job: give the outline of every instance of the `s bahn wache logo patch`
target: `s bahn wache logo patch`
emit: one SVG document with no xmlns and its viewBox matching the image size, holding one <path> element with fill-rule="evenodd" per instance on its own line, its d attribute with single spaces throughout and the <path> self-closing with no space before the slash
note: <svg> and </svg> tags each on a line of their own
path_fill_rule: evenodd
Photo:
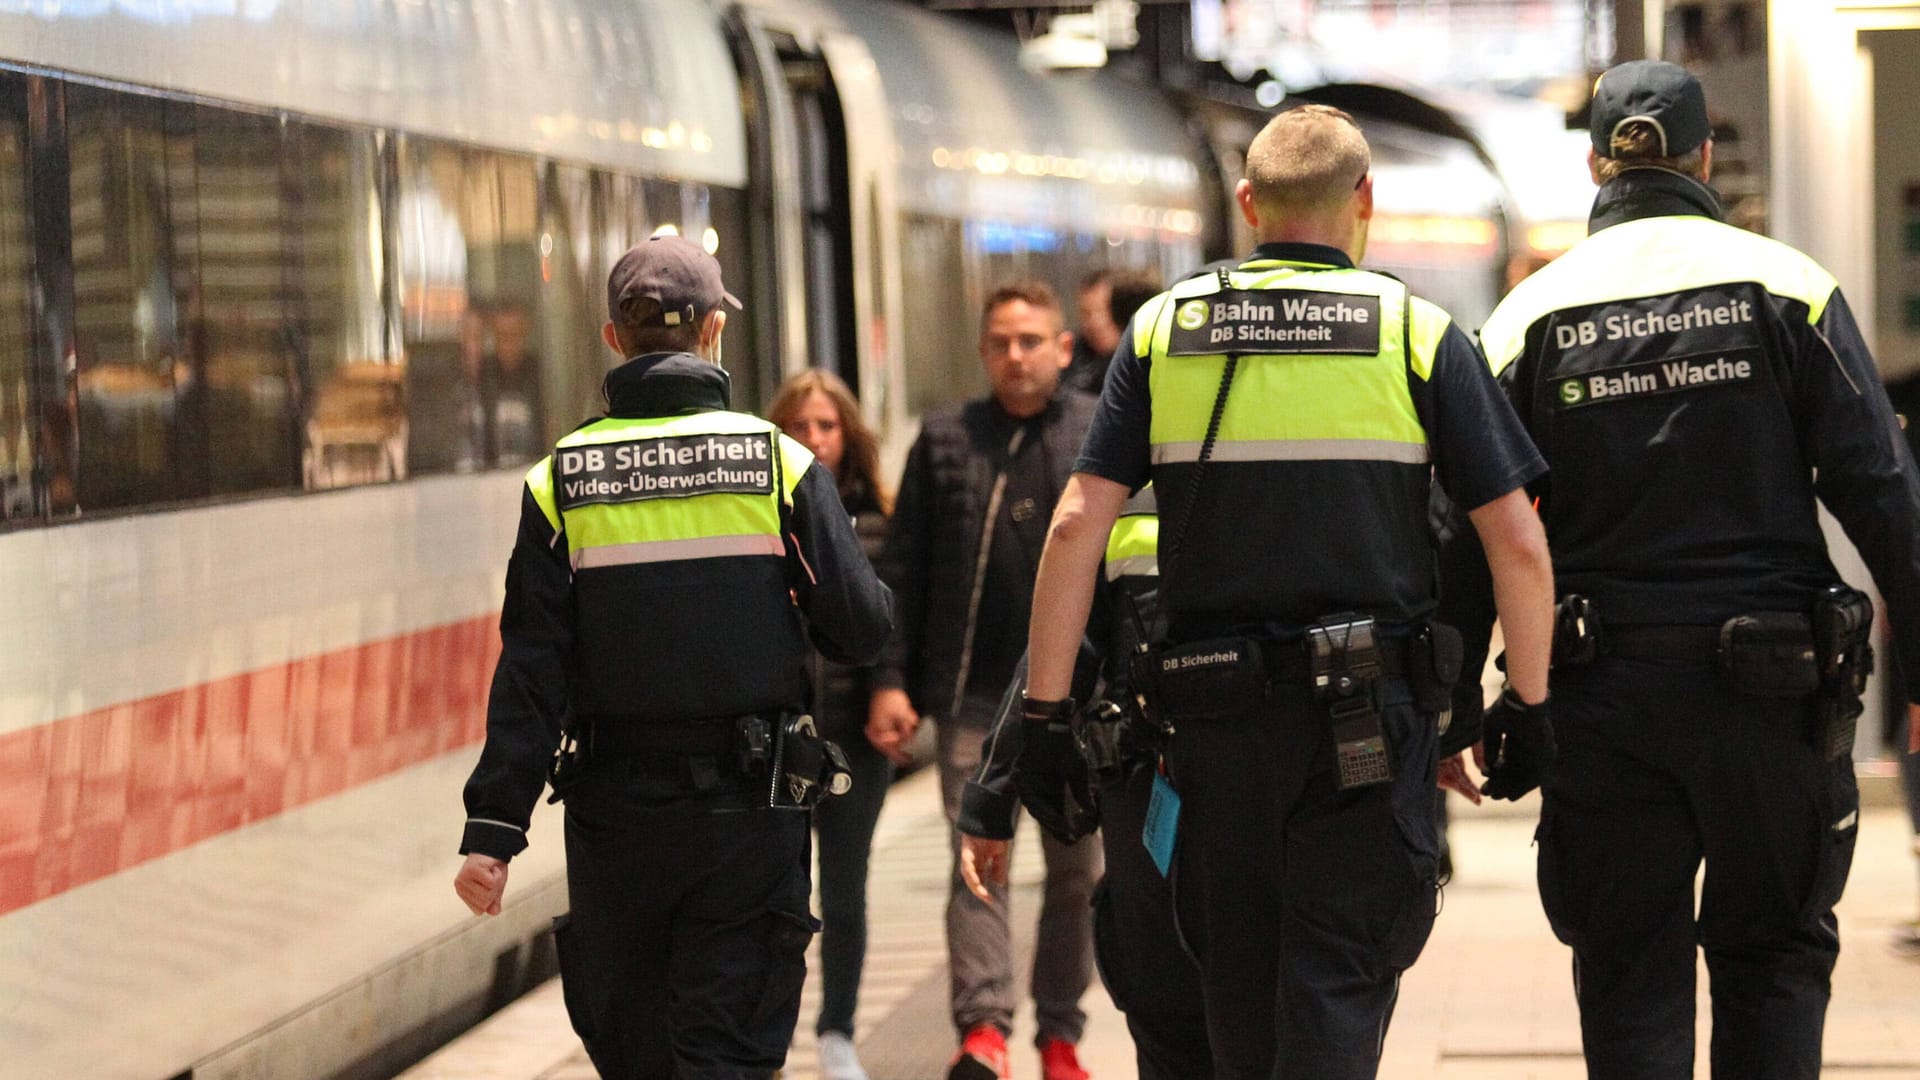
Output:
<svg viewBox="0 0 1920 1080">
<path fill-rule="evenodd" d="M 1209 321 L 1210 307 L 1205 300 L 1195 299 L 1182 304 L 1176 315 L 1176 323 L 1182 329 L 1190 331 L 1198 330 Z"/>
<path fill-rule="evenodd" d="M 1561 383 L 1559 389 L 1559 397 L 1562 404 L 1570 406 L 1580 404 L 1586 396 L 1586 391 L 1579 379 L 1568 379 Z"/>
<path fill-rule="evenodd" d="M 1378 295 L 1289 288 L 1261 290 L 1224 289 L 1205 298 L 1186 299 L 1176 311 L 1166 350 L 1170 356 L 1267 355 L 1377 355 L 1381 348 L 1381 299 Z"/>
</svg>

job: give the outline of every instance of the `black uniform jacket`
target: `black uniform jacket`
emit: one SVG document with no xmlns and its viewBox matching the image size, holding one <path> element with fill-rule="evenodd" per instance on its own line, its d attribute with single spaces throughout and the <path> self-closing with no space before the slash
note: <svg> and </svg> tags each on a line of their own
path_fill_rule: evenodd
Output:
<svg viewBox="0 0 1920 1080">
<path fill-rule="evenodd" d="M 509 566 L 501 621 L 502 651 L 490 693 L 485 747 L 464 792 L 468 818 L 461 850 L 506 859 L 524 849 L 530 813 L 544 787 L 547 768 L 569 711 L 644 717 L 646 722 L 703 719 L 758 710 L 803 709 L 808 705 L 805 641 L 739 634 L 717 582 L 694 594 L 657 597 L 680 606 L 674 613 L 677 639 L 669 650 L 635 649 L 650 690 L 643 702 L 582 702 L 576 650 L 576 606 L 566 538 L 553 528 L 529 491 L 523 494 L 520 528 Z M 797 483 L 788 520 L 787 587 L 806 621 L 806 636 L 828 660 L 858 665 L 875 659 L 891 632 L 892 599 L 863 552 L 830 474 L 815 461 Z M 730 383 L 724 370 L 688 354 L 650 354 L 629 360 L 608 374 L 604 386 L 609 416 L 635 418 L 674 416 L 728 408 Z M 765 676 L 758 685 L 713 687 L 687 659 L 718 651 L 753 653 L 744 668 Z M 649 604 L 631 604 L 635 642 L 649 638 Z M 700 560 L 685 564 L 685 574 L 701 573 Z M 723 692 L 724 708 L 710 707 Z"/>
<path fill-rule="evenodd" d="M 1798 251 L 1724 224 L 1712 191 L 1690 178 L 1657 169 L 1627 171 L 1601 188 L 1592 214 L 1589 239 L 1518 287 L 1487 321 L 1482 344 L 1552 471 L 1532 486 L 1551 543 L 1558 592 L 1588 596 L 1604 625 L 1714 625 L 1746 611 L 1806 611 L 1816 591 L 1838 580 L 1815 511 L 1816 495 L 1856 544 L 1886 598 L 1914 701 L 1920 693 L 1920 482 L 1868 350 L 1833 279 Z M 1485 568 L 1469 527 L 1444 557 L 1443 618 L 1467 630 L 1470 659 L 1492 613 Z"/>
</svg>

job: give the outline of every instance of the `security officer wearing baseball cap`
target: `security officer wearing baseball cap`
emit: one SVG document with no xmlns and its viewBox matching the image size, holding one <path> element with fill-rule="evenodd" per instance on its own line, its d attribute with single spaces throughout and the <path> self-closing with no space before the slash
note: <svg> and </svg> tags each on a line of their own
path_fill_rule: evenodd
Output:
<svg viewBox="0 0 1920 1080">
<path fill-rule="evenodd" d="M 1589 167 L 1599 188 L 1586 240 L 1518 286 L 1489 317 L 1481 342 L 1552 470 L 1533 486 L 1551 546 L 1560 601 L 1554 648 L 1552 738 L 1490 727 L 1485 748 L 1530 762 L 1516 795 L 1544 778 L 1538 873 L 1543 906 L 1558 937 L 1572 947 L 1588 1074 L 1596 1080 L 1693 1077 L 1696 944 L 1705 952 L 1713 999 L 1712 1072 L 1719 1080 L 1817 1077 L 1823 1026 L 1838 941 L 1833 909 L 1848 876 L 1859 814 L 1850 752 L 1872 616 L 1867 598 L 1840 583 L 1815 512 L 1824 503 L 1857 546 L 1886 598 L 1913 702 L 1920 690 L 1920 483 L 1869 353 L 1834 278 L 1799 251 L 1725 224 L 1709 180 L 1714 146 L 1701 84 L 1678 65 L 1640 60 L 1609 69 L 1595 84 Z M 1450 597 L 1471 592 L 1465 577 L 1448 578 Z M 1695 877 L 1704 861 L 1705 875 L 1696 916 Z"/>
<path fill-rule="evenodd" d="M 605 415 L 581 425 L 528 472 L 501 620 L 502 652 L 490 694 L 486 743 L 464 793 L 468 816 L 455 890 L 475 913 L 499 913 L 511 857 L 526 847 L 529 816 L 548 779 L 563 801 L 571 914 L 555 928 L 568 1013 L 600 1075 L 611 1078 L 767 1078 L 782 1066 L 798 1013 L 806 946 L 817 926 L 809 911 L 809 819 L 804 810 L 844 781 L 843 760 L 799 712 L 807 700 L 808 641 L 836 662 L 870 663 L 891 633 L 891 597 L 869 566 L 828 472 L 767 421 L 729 410 L 729 376 L 718 364 L 728 295 L 713 257 L 682 238 L 657 236 L 630 249 L 611 271 L 604 341 L 626 360 L 604 379 Z"/>
<path fill-rule="evenodd" d="M 1071 674 L 1112 529 L 1129 494 L 1152 480 L 1161 513 L 1157 560 L 1168 639 L 1129 670 L 1150 719 L 1170 731 L 1147 814 L 1151 853 L 1170 870 L 1179 933 L 1199 964 L 1215 1076 L 1227 1080 L 1297 1076 L 1331 1080 L 1374 1077 L 1400 974 L 1421 952 L 1435 915 L 1438 841 L 1432 807 L 1439 722 L 1451 703 L 1445 635 L 1430 624 L 1437 583 L 1426 508 L 1435 474 L 1488 538 L 1522 725 L 1544 722 L 1552 582 L 1543 535 L 1521 487 L 1544 468 L 1473 345 L 1446 314 L 1390 278 L 1357 269 L 1373 208 L 1369 148 L 1353 119 L 1334 108 L 1307 106 L 1276 116 L 1252 143 L 1236 201 L 1262 245 L 1241 265 L 1181 282 L 1139 310 L 1113 361 L 1093 426 L 1053 519 L 1036 586 L 1022 735 L 1026 746 L 1077 738 Z"/>
</svg>

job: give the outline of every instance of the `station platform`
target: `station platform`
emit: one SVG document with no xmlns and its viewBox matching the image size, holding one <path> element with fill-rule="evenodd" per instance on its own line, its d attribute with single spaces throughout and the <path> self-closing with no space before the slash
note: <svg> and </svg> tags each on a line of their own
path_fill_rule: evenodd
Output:
<svg viewBox="0 0 1920 1080">
<path fill-rule="evenodd" d="M 1431 941 L 1404 981 L 1380 1074 L 1386 1080 L 1580 1080 L 1584 1075 L 1568 951 L 1553 938 L 1535 895 L 1531 839 L 1538 799 L 1474 808 L 1455 798 L 1451 833 L 1456 869 Z M 932 769 L 895 785 L 876 836 L 870 885 L 870 949 L 855 1038 L 872 1080 L 940 1080 L 955 1043 L 947 1015 L 943 913 L 948 865 L 946 834 Z M 1905 816 L 1896 806 L 1865 807 L 1854 869 L 1840 911 L 1843 946 L 1828 1020 L 1824 1077 L 1834 1080 L 1920 1080 L 1920 959 L 1891 945 L 1896 929 L 1916 914 L 1916 873 Z M 406 1080 L 590 1080 L 596 1075 L 569 1027 L 555 979 L 536 989 L 403 1075 Z M 1132 1050 L 1122 1020 L 1097 982 L 1084 1000 L 1091 1019 L 1081 1058 L 1097 1080 L 1133 1077 Z M 1041 866 L 1030 822 L 1016 845 L 1013 900 L 1018 973 L 1028 969 Z M 819 999 L 812 963 L 786 1080 L 816 1080 L 815 1046 L 811 1026 Z M 1038 1078 L 1029 1007 L 1014 1037 L 1014 1077 Z M 1701 968 L 1699 1077 L 1704 1079 L 1709 1007 Z"/>
</svg>

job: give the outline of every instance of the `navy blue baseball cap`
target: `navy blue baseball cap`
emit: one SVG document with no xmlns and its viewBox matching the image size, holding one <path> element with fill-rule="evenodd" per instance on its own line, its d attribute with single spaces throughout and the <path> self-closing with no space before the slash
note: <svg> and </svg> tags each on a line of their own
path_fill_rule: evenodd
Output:
<svg viewBox="0 0 1920 1080">
<path fill-rule="evenodd" d="M 676 235 L 658 235 L 634 245 L 617 261 L 608 279 L 608 308 L 611 316 L 623 315 L 636 300 L 647 299 L 658 305 L 658 313 L 647 320 L 669 326 L 687 325 L 725 303 L 739 310 L 742 303 L 724 288 L 718 261 L 695 243 Z"/>
<path fill-rule="evenodd" d="M 1595 83 L 1590 116 L 1590 137 L 1595 153 L 1605 158 L 1614 156 L 1610 141 L 1623 125 L 1635 120 L 1647 122 L 1659 133 L 1662 143 L 1662 157 L 1674 158 L 1693 151 L 1712 137 L 1703 88 L 1697 79 L 1683 67 L 1665 61 L 1637 60 L 1618 65 L 1604 72 Z"/>
</svg>

